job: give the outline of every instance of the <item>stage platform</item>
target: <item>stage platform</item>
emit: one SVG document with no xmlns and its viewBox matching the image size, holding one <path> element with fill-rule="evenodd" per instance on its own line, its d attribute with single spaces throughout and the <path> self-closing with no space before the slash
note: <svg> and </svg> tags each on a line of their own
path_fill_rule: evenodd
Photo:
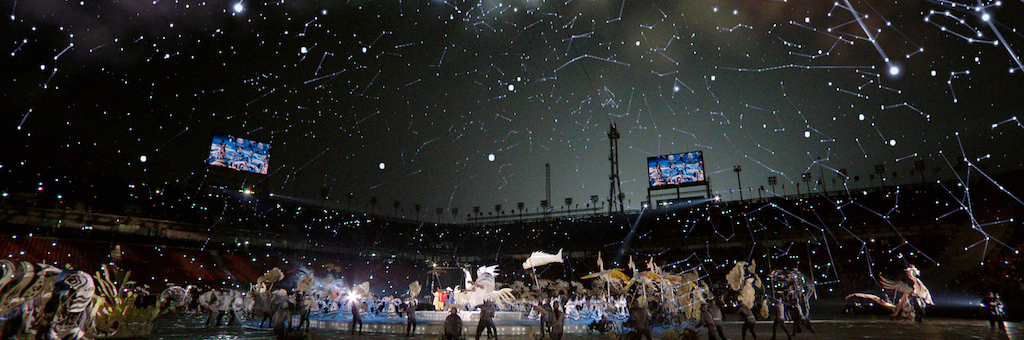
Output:
<svg viewBox="0 0 1024 340">
<path fill-rule="evenodd" d="M 528 335 L 540 332 L 540 321 L 525 319 L 520 312 L 496 312 L 495 323 L 499 335 Z M 406 318 L 393 318 L 389 319 L 377 317 L 368 318 L 363 317 L 363 333 L 390 333 L 405 334 Z M 443 330 L 444 321 L 450 313 L 439 311 L 416 311 L 417 325 L 416 334 L 440 334 Z M 310 323 L 311 328 L 348 331 L 351 324 L 351 320 L 328 320 L 311 318 Z M 479 320 L 479 311 L 459 311 L 459 315 L 463 322 L 463 334 L 475 334 Z M 588 322 L 567 320 L 564 329 L 564 333 L 586 333 Z M 297 323 L 298 319 L 294 317 L 293 322 Z"/>
</svg>

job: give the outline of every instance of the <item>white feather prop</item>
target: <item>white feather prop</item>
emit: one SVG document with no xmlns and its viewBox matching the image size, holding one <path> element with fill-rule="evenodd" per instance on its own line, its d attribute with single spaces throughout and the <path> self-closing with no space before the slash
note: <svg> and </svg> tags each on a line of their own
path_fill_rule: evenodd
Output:
<svg viewBox="0 0 1024 340">
<path fill-rule="evenodd" d="M 421 291 L 422 287 L 418 280 L 409 285 L 409 290 L 410 296 L 414 298 L 418 296 Z"/>
</svg>

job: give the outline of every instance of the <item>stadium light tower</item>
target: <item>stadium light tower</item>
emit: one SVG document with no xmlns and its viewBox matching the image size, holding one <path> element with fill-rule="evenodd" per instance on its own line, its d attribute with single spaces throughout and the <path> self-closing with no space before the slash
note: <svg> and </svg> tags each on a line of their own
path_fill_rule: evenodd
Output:
<svg viewBox="0 0 1024 340">
<path fill-rule="evenodd" d="M 624 197 L 621 188 L 619 173 L 618 147 L 617 142 L 620 137 L 615 124 L 611 122 L 609 131 L 607 134 L 610 144 L 610 152 L 609 159 L 611 167 L 611 172 L 609 176 L 610 181 L 609 202 L 609 215 L 614 211 L 614 200 L 618 199 L 618 206 L 620 212 L 624 211 L 623 201 Z"/>
<path fill-rule="evenodd" d="M 742 169 L 741 165 L 736 165 L 733 170 L 736 172 L 737 176 L 738 188 L 740 195 L 740 199 L 742 202 L 743 198 L 743 195 L 742 186 L 740 178 L 740 173 Z"/>
</svg>

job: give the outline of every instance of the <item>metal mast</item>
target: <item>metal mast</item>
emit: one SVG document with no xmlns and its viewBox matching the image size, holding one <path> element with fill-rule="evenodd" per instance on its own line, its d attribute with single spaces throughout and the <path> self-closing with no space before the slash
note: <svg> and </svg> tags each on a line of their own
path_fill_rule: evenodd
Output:
<svg viewBox="0 0 1024 340">
<path fill-rule="evenodd" d="M 608 201 L 609 203 L 609 215 L 614 211 L 614 203 L 617 198 L 618 202 L 618 208 L 619 212 L 623 212 L 624 210 L 623 202 L 624 196 L 621 189 L 621 182 L 619 176 L 619 166 L 618 147 L 617 142 L 620 137 L 615 124 L 611 122 L 608 134 L 607 133 L 610 143 L 610 152 L 609 159 L 611 167 L 611 172 L 609 176 L 610 182 L 610 189 Z"/>
</svg>

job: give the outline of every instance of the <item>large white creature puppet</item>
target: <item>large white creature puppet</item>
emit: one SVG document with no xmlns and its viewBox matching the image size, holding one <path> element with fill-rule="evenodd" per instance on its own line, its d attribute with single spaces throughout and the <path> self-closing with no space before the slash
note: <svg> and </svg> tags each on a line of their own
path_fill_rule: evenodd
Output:
<svg viewBox="0 0 1024 340">
<path fill-rule="evenodd" d="M 563 263 L 562 256 L 562 249 L 560 249 L 557 254 L 549 254 L 544 252 L 538 251 L 533 252 L 530 257 L 529 256 L 523 264 L 524 270 L 542 266 L 552 263 Z"/>
<path fill-rule="evenodd" d="M 848 295 L 847 300 L 856 297 L 863 298 L 871 300 L 889 309 L 893 312 L 890 316 L 906 319 L 911 319 L 920 321 L 924 316 L 924 310 L 927 305 L 934 305 L 930 293 L 928 289 L 919 278 L 920 272 L 914 265 L 910 265 L 904 270 L 909 280 L 912 282 L 912 286 L 902 281 L 889 280 L 879 275 L 879 282 L 883 289 L 891 289 L 903 294 L 895 305 L 872 294 L 856 293 Z"/>
<path fill-rule="evenodd" d="M 481 305 L 486 301 L 494 301 L 499 308 L 503 308 L 507 304 L 511 304 L 515 299 L 510 288 L 503 288 L 499 290 L 495 290 L 495 277 L 497 275 L 497 265 L 491 266 L 483 266 L 477 269 L 477 279 L 471 288 L 465 291 L 456 293 L 455 298 L 456 303 L 471 308 Z"/>
<path fill-rule="evenodd" d="M 755 262 L 752 260 L 748 263 L 745 261 L 738 261 L 730 272 L 726 276 L 726 280 L 730 289 L 737 293 L 737 300 L 742 302 L 749 307 L 758 306 L 755 302 L 756 298 L 757 292 L 763 290 L 762 281 L 757 275 Z M 767 300 L 761 299 L 760 313 L 764 318 L 768 318 L 768 311 Z"/>
</svg>

